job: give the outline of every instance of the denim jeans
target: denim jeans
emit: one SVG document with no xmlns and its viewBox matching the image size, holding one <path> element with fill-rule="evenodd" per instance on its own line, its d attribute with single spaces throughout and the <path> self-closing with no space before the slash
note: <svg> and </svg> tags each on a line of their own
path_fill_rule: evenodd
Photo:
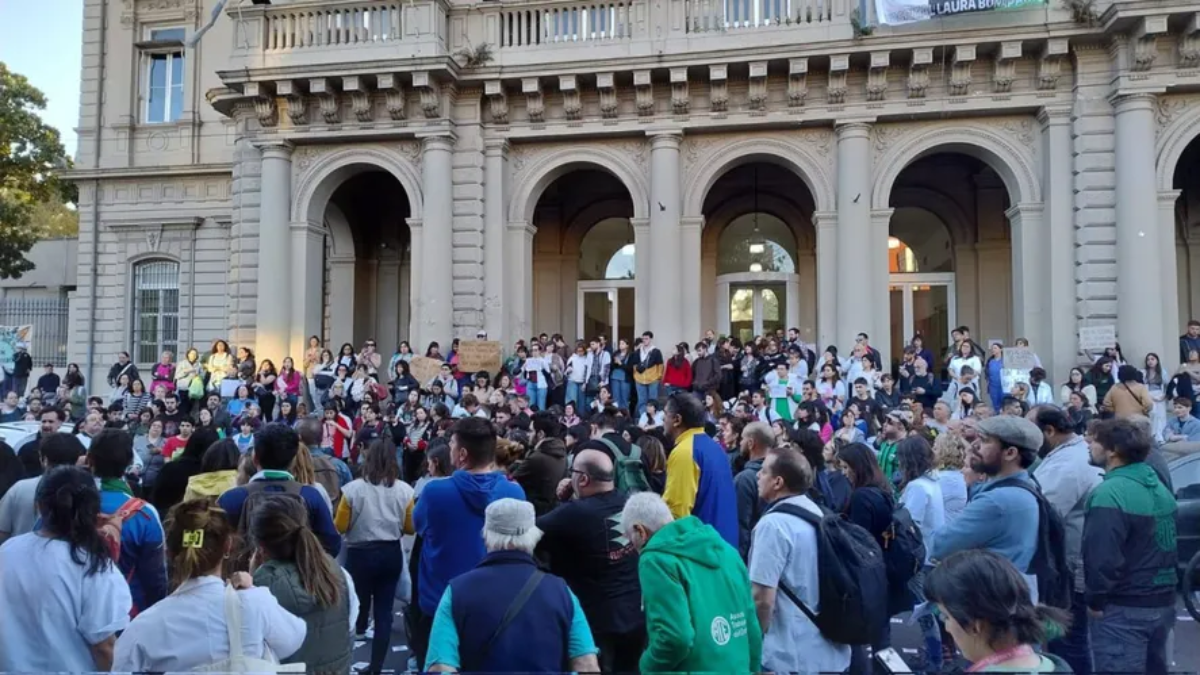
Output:
<svg viewBox="0 0 1200 675">
<path fill-rule="evenodd" d="M 637 403 L 637 415 L 639 416 L 645 412 L 646 402 L 650 400 L 658 400 L 660 382 L 655 382 L 648 384 L 636 383 Z"/>
<path fill-rule="evenodd" d="M 1089 616 L 1095 673 L 1145 673 L 1149 675 L 1162 675 L 1167 673 L 1171 660 L 1167 653 L 1168 637 L 1175 623 L 1176 617 L 1174 605 L 1158 607 L 1129 607 L 1110 604 L 1105 607 L 1102 617 Z"/>
<path fill-rule="evenodd" d="M 546 409 L 547 388 L 535 387 L 527 387 L 527 393 L 531 405 L 537 407 L 535 408 L 539 411 Z"/>
<path fill-rule="evenodd" d="M 624 372 L 614 372 L 611 377 L 610 382 L 610 386 L 613 398 L 613 404 L 618 408 L 628 408 L 631 390 L 631 384 Z"/>
<path fill-rule="evenodd" d="M 346 568 L 354 582 L 360 606 L 356 622 L 356 633 L 365 632 L 373 608 L 374 625 L 369 672 L 380 672 L 389 653 L 394 611 L 395 593 L 405 564 L 402 543 L 398 541 L 388 542 L 382 541 L 347 547 Z"/>
<path fill-rule="evenodd" d="M 1085 596 L 1078 592 L 1072 592 L 1071 604 L 1072 625 L 1065 635 L 1059 639 L 1052 641 L 1048 644 L 1048 651 L 1066 661 L 1075 675 L 1092 675 L 1092 653 L 1089 638 L 1089 622 Z"/>
<path fill-rule="evenodd" d="M 586 409 L 585 405 L 586 403 L 584 393 L 585 384 L 581 383 L 577 383 L 572 381 L 567 381 L 566 386 L 566 394 L 565 403 L 575 403 L 576 414 L 582 417 Z"/>
</svg>

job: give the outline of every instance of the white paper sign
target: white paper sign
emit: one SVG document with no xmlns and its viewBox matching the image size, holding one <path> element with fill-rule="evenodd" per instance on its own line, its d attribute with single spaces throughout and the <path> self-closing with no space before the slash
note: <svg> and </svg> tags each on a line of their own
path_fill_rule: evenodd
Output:
<svg viewBox="0 0 1200 675">
<path fill-rule="evenodd" d="M 1098 326 L 1084 326 L 1080 328 L 1079 339 L 1079 345 L 1081 350 L 1090 351 L 1101 351 L 1116 345 L 1116 329 L 1114 325 L 1100 325 Z"/>
</svg>

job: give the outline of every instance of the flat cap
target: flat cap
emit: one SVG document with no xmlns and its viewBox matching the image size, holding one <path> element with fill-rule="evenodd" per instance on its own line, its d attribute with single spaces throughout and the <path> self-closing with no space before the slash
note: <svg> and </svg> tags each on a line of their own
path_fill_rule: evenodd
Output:
<svg viewBox="0 0 1200 675">
<path fill-rule="evenodd" d="M 1041 448 L 1044 442 L 1043 434 L 1036 424 L 1021 416 L 999 415 L 980 420 L 976 427 L 979 434 L 997 439 L 1006 445 L 1013 446 L 1027 450 L 1037 450 Z"/>
</svg>

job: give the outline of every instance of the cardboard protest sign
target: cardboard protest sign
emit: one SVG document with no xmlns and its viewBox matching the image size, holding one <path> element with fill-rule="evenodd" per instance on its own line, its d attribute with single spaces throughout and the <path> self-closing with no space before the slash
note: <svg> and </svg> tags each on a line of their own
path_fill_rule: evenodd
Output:
<svg viewBox="0 0 1200 675">
<path fill-rule="evenodd" d="M 501 346 L 499 341 L 490 341 L 474 340 L 470 341 L 462 340 L 459 344 L 457 352 L 458 360 L 458 368 L 460 372 L 473 373 L 484 371 L 494 374 L 500 370 L 502 363 Z"/>
<path fill-rule="evenodd" d="M 415 356 L 410 363 L 410 371 L 413 376 L 423 388 L 434 378 L 440 374 L 440 370 L 443 364 L 442 360 L 421 356 Z"/>
<path fill-rule="evenodd" d="M 1003 359 L 1002 364 L 1005 369 L 1028 370 L 1038 366 L 1036 356 L 1030 348 L 1014 347 L 1003 349 Z"/>
</svg>

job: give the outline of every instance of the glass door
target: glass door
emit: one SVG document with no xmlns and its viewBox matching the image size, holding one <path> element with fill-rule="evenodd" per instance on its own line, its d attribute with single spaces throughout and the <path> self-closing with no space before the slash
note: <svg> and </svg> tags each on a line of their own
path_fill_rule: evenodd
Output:
<svg viewBox="0 0 1200 675">
<path fill-rule="evenodd" d="M 897 368 L 902 356 L 903 348 L 909 344 L 913 336 L 919 333 L 923 338 L 925 348 L 929 350 L 939 362 L 930 365 L 930 370 L 938 374 L 941 370 L 941 359 L 950 345 L 950 331 L 956 322 L 955 309 L 954 282 L 952 274 L 892 274 L 889 289 L 891 316 L 893 369 Z"/>
<path fill-rule="evenodd" d="M 580 283 L 578 293 L 578 305 L 577 338 L 586 341 L 604 334 L 615 348 L 618 338 L 632 340 L 635 327 L 635 290 L 631 282 L 627 283 L 599 282 L 586 281 Z"/>
<path fill-rule="evenodd" d="M 756 283 L 754 284 L 735 284 L 730 286 L 730 336 L 739 338 L 743 343 L 753 340 L 755 336 L 773 334 L 778 330 L 786 330 L 786 283 Z"/>
</svg>

